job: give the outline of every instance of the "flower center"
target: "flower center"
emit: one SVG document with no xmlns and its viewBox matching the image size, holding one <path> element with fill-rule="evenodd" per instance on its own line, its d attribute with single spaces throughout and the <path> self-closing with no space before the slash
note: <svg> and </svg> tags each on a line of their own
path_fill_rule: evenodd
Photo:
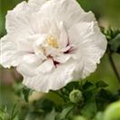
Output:
<svg viewBox="0 0 120 120">
<path fill-rule="evenodd" d="M 56 38 L 52 36 L 49 36 L 46 41 L 48 42 L 46 43 L 50 46 L 55 47 L 53 48 L 58 48 L 58 42 Z"/>
</svg>

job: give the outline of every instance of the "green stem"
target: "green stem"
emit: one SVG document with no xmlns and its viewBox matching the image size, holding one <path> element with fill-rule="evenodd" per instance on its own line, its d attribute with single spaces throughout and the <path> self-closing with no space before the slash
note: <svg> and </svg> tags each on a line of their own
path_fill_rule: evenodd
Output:
<svg viewBox="0 0 120 120">
<path fill-rule="evenodd" d="M 116 67 L 112 56 L 112 53 L 109 53 L 108 55 L 111 66 L 112 67 L 117 79 L 118 79 L 119 84 L 120 82 L 120 77 Z"/>
</svg>

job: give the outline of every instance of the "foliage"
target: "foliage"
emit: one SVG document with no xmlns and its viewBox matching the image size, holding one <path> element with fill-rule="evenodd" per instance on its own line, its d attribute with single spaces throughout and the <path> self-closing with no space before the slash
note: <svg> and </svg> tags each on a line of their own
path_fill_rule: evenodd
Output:
<svg viewBox="0 0 120 120">
<path fill-rule="evenodd" d="M 107 30 L 103 28 L 102 29 L 103 33 L 105 34 L 108 41 L 109 50 L 111 50 L 111 52 L 115 52 L 120 54 L 120 30 L 110 29 L 112 28 L 107 29 Z"/>
<path fill-rule="evenodd" d="M 0 109 L 0 114 L 1 112 L 0 116 L 0 120 L 19 120 L 18 115 L 18 111 L 17 104 L 15 104 L 11 109 L 11 111 L 9 112 L 6 106 L 2 106 Z"/>
<path fill-rule="evenodd" d="M 7 108 L 1 108 L 1 111 L 0 120 L 100 120 L 103 115 L 105 110 L 108 105 L 120 99 L 120 92 L 113 93 L 108 90 L 107 89 L 107 85 L 105 82 L 101 81 L 99 81 L 95 83 L 94 84 L 88 81 L 85 82 L 83 81 L 79 82 L 74 82 L 69 84 L 65 87 L 60 90 L 55 92 L 51 90 L 51 94 L 53 94 L 55 100 L 58 96 L 58 99 L 61 99 L 61 103 L 60 104 L 56 104 L 53 99 L 52 101 L 50 95 L 49 97 L 49 93 L 45 95 L 44 96 L 44 97 L 38 99 L 31 102 L 29 99 L 30 95 L 28 97 L 28 92 L 31 90 L 29 90 L 26 92 L 24 92 L 23 88 L 19 89 L 20 92 L 21 90 L 23 95 L 24 97 L 25 95 L 24 99 L 20 97 L 22 96 L 19 94 L 19 106 L 16 107 L 16 105 L 12 107 L 14 108 L 9 112 L 8 113 Z M 82 92 L 82 100 L 81 102 L 81 96 L 77 96 L 80 97 L 79 100 L 79 101 L 75 102 L 71 101 L 70 95 L 71 93 L 76 95 L 76 88 L 78 93 L 79 90 L 80 95 Z M 111 105 L 111 109 L 114 113 L 112 114 L 116 113 L 113 109 L 114 109 L 114 105 L 113 108 Z M 117 110 L 118 112 L 120 109 L 120 107 L 118 107 Z M 71 96 L 76 98 L 76 96 L 73 95 Z M 119 101 L 118 103 L 114 103 L 116 104 L 120 104 Z M 105 117 L 107 113 L 105 111 Z M 26 100 L 27 97 L 27 102 Z M 79 117 L 74 117 L 77 116 Z M 18 109 L 19 107 L 19 111 Z M 81 115 L 81 119 L 80 117 Z"/>
</svg>

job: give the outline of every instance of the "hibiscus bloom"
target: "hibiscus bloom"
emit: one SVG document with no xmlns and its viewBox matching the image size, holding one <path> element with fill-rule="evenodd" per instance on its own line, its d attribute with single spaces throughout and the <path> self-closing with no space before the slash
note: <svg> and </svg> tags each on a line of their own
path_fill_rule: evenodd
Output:
<svg viewBox="0 0 120 120">
<path fill-rule="evenodd" d="M 91 12 L 86 13 L 75 0 L 30 0 L 28 3 L 24 1 L 16 6 L 13 10 L 8 12 L 6 16 L 6 25 L 7 35 L 1 39 L 1 63 L 4 67 L 8 68 L 12 66 L 17 68 L 18 72 L 22 74 L 24 78 L 23 83 L 25 85 L 32 89 L 39 91 L 47 92 L 50 90 L 55 90 L 59 89 L 64 86 L 71 81 L 83 79 L 89 75 L 90 73 L 94 72 L 96 68 L 98 63 L 100 63 L 100 59 L 103 55 L 106 49 L 107 43 L 104 35 L 101 33 L 93 13 Z"/>
</svg>

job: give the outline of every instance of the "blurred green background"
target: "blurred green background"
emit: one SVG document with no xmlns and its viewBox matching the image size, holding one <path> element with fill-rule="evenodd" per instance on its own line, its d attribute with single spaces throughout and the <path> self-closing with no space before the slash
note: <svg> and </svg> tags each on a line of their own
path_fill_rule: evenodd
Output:
<svg viewBox="0 0 120 120">
<path fill-rule="evenodd" d="M 108 27 L 110 26 L 114 28 L 119 29 L 120 27 L 120 0 L 78 0 L 78 1 L 85 10 L 85 11 L 89 11 L 90 10 L 94 12 L 99 22 L 100 26 Z M 0 105 L 4 105 L 11 106 L 11 104 L 13 104 L 16 98 L 15 94 L 14 93 L 15 89 L 19 88 L 19 84 L 15 84 L 21 82 L 22 78 L 13 68 L 11 69 L 5 69 L 1 67 L 0 70 Z M 114 92 L 115 91 L 119 88 L 120 88 L 120 86 L 112 69 L 109 62 L 108 57 L 106 54 L 102 59 L 101 62 L 102 63 L 98 65 L 97 71 L 93 73 L 90 77 L 86 78 L 86 79 L 91 81 L 102 80 L 109 84 L 108 90 L 109 89 Z M 6 34 L 5 27 L 5 16 L 8 10 L 10 10 L 14 8 L 18 3 L 22 1 L 23 0 L 0 0 L 0 37 L 4 36 Z M 120 75 L 120 55 L 116 54 L 114 54 L 114 60 Z"/>
</svg>

